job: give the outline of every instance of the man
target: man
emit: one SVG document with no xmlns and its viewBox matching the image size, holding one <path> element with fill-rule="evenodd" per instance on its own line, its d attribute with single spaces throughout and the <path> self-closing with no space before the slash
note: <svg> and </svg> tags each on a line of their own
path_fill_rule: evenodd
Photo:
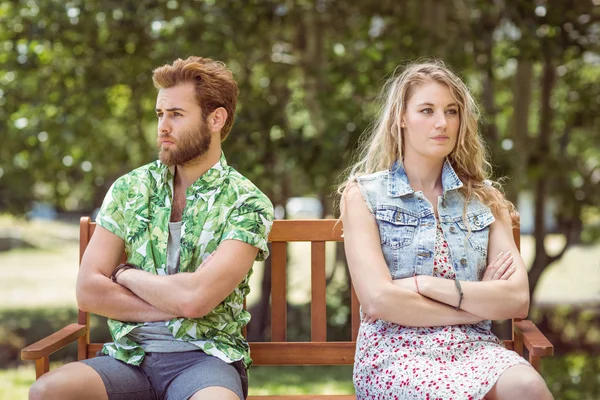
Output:
<svg viewBox="0 0 600 400">
<path fill-rule="evenodd" d="M 244 399 L 247 394 L 247 369 L 251 363 L 248 346 L 241 332 L 251 317 L 243 308 L 243 300 L 249 291 L 248 282 L 254 260 L 262 260 L 268 256 L 267 239 L 273 220 L 273 209 L 269 199 L 247 179 L 227 165 L 220 145 L 232 128 L 238 90 L 231 73 L 224 64 L 206 58 L 190 57 L 154 70 L 153 81 L 158 90 L 157 103 L 159 161 L 141 167 L 118 179 L 109 190 L 97 219 L 97 228 L 83 257 L 77 284 L 77 298 L 80 309 L 109 317 L 108 325 L 114 341 L 105 345 L 102 352 L 105 356 L 68 364 L 43 376 L 30 389 L 30 399 Z M 116 267 L 125 249 L 129 263 Z"/>
</svg>

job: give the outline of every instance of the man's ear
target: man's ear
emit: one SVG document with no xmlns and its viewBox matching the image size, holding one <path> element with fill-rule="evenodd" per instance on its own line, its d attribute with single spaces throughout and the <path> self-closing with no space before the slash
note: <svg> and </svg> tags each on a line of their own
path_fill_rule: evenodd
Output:
<svg viewBox="0 0 600 400">
<path fill-rule="evenodd" d="M 212 112 L 207 118 L 208 126 L 212 134 L 213 133 L 219 133 L 223 127 L 226 121 L 228 116 L 227 112 L 223 107 L 219 107 Z"/>
</svg>

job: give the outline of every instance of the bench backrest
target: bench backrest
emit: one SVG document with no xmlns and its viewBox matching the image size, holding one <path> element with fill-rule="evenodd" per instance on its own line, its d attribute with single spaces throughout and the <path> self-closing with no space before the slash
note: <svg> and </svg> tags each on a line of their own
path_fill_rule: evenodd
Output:
<svg viewBox="0 0 600 400">
<path fill-rule="evenodd" d="M 342 242 L 342 223 L 332 219 L 324 220 L 275 220 L 269 238 L 271 245 L 271 342 L 250 342 L 251 354 L 254 365 L 351 365 L 354 361 L 355 344 L 360 323 L 359 303 L 351 282 L 351 341 L 327 341 L 326 290 L 326 242 Z M 311 342 L 287 342 L 287 244 L 292 242 L 311 242 Z M 87 336 L 78 342 L 78 359 L 92 358 L 101 348 L 102 343 L 90 343 L 89 314 L 79 310 L 79 323 L 88 325 Z M 88 217 L 82 217 L 80 223 L 80 262 L 96 226 Z M 519 246 L 519 230 L 518 226 L 512 231 L 518 248 Z M 514 336 L 509 340 L 505 340 L 506 346 L 512 350 Z"/>
</svg>

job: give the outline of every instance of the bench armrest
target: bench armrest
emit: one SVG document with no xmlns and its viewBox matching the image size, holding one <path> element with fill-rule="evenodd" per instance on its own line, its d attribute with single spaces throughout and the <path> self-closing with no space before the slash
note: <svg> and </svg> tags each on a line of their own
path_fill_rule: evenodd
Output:
<svg viewBox="0 0 600 400">
<path fill-rule="evenodd" d="M 522 342 L 529 352 L 530 356 L 536 357 L 551 356 L 554 352 L 554 348 L 552 344 L 535 325 L 532 321 L 528 320 L 515 321 L 514 323 L 515 331 L 515 335 L 522 337 Z"/>
<path fill-rule="evenodd" d="M 85 325 L 75 324 L 71 324 L 58 331 L 32 344 L 21 350 L 21 360 L 36 360 L 50 355 L 78 339 L 86 334 L 87 329 Z"/>
</svg>

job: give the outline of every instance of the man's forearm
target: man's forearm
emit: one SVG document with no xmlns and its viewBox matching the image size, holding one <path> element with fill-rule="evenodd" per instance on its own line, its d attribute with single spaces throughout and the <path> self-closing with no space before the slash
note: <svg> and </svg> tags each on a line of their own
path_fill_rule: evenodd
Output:
<svg viewBox="0 0 600 400">
<path fill-rule="evenodd" d="M 181 273 L 165 276 L 160 276 L 143 271 L 131 269 L 118 274 L 117 282 L 144 301 L 156 308 L 175 315 L 183 316 L 182 310 L 182 306 L 192 290 L 190 286 L 193 273 Z"/>
<path fill-rule="evenodd" d="M 118 284 L 114 283 L 108 278 L 102 275 L 91 277 L 85 283 L 77 287 L 77 295 L 78 305 L 80 309 L 113 319 L 126 322 L 145 322 L 164 321 L 176 318 L 176 314 L 163 311 L 148 303 L 126 288 Z"/>
</svg>

